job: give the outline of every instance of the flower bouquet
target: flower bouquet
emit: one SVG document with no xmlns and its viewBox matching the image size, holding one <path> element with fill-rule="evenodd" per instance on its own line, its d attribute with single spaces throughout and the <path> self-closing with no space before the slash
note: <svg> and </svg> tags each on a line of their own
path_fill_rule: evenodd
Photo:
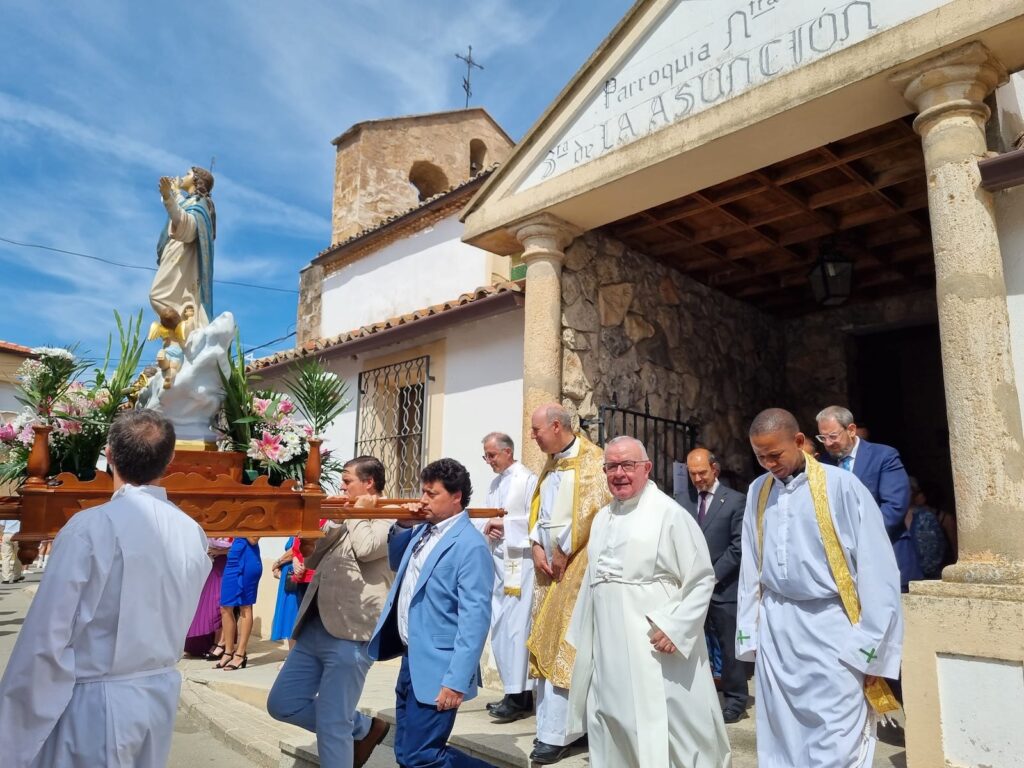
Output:
<svg viewBox="0 0 1024 768">
<path fill-rule="evenodd" d="M 225 406 L 220 421 L 224 447 L 246 452 L 248 477 L 267 475 L 274 486 L 287 482 L 302 483 L 311 440 L 320 441 L 324 431 L 349 405 L 346 386 L 335 374 L 324 369 L 321 363 L 315 360 L 300 364 L 282 383 L 291 395 L 267 390 L 253 390 L 240 353 L 232 362 L 231 374 L 222 377 L 225 394 Z M 342 465 L 328 450 L 321 453 L 321 482 L 327 490 L 335 489 Z"/>
<path fill-rule="evenodd" d="M 112 371 L 108 372 L 113 336 L 109 337 L 103 365 L 93 368 L 93 376 L 84 381 L 81 377 L 91 366 L 90 361 L 78 358 L 74 347 L 37 347 L 31 350 L 33 357 L 25 361 L 17 370 L 18 398 L 25 408 L 10 424 L 0 426 L 0 482 L 22 483 L 26 477 L 28 457 L 34 438 L 34 426 L 49 427 L 48 439 L 51 473 L 71 472 L 83 480 L 92 479 L 112 421 L 126 400 L 142 350 L 141 333 L 142 312 L 125 325 L 115 311 L 120 343 L 120 356 Z"/>
</svg>

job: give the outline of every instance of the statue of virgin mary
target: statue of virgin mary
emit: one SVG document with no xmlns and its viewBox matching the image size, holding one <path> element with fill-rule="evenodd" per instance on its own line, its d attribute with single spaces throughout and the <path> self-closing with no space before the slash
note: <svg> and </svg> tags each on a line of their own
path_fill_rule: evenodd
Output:
<svg viewBox="0 0 1024 768">
<path fill-rule="evenodd" d="M 200 167 L 192 167 L 184 178 L 161 177 L 159 184 L 159 190 L 169 218 L 160 236 L 157 247 L 158 269 L 150 291 L 151 306 L 160 318 L 175 314 L 180 318 L 188 304 L 195 308 L 194 327 L 201 328 L 207 326 L 213 316 L 212 293 L 214 242 L 216 235 L 216 212 L 211 196 L 214 180 L 212 173 Z"/>
</svg>

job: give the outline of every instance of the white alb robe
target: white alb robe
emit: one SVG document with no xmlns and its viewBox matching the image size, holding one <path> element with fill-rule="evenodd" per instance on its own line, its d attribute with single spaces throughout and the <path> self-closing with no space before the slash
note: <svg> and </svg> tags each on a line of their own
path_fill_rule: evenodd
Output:
<svg viewBox="0 0 1024 768">
<path fill-rule="evenodd" d="M 692 516 L 649 481 L 641 495 L 625 502 L 614 501 L 595 515 L 588 546 L 589 563 L 567 639 L 577 650 L 570 692 L 570 707 L 575 723 L 586 714 L 592 768 L 724 768 L 731 765 L 731 753 L 704 641 L 704 623 L 715 582 L 713 568 L 704 537 Z M 678 649 L 670 655 L 656 651 L 650 643 L 655 627 L 664 632 Z"/>
<path fill-rule="evenodd" d="M 540 506 L 538 520 L 529 534 L 530 543 L 539 543 L 544 549 L 550 562 L 556 545 L 567 555 L 572 554 L 572 525 L 576 477 L 576 472 L 557 470 L 547 473 L 540 483 Z M 568 690 L 554 685 L 551 681 L 543 678 L 536 681 L 535 690 L 537 737 L 543 743 L 560 746 L 569 745 L 585 734 L 585 723 L 577 723 L 575 728 L 570 725 L 569 695 Z M 576 439 L 563 451 L 552 455 L 554 459 L 574 458 L 578 456 L 581 444 L 580 439 Z"/>
<path fill-rule="evenodd" d="M 526 644 L 530 632 L 534 586 L 534 570 L 528 527 L 530 504 L 537 482 L 537 476 L 520 462 L 515 462 L 493 479 L 487 494 L 487 506 L 505 510 L 503 538 L 494 544 L 492 551 L 495 567 L 495 578 L 492 598 L 491 647 L 506 695 L 533 689 L 533 682 L 528 676 L 529 653 Z M 506 585 L 518 587 L 520 595 L 505 594 Z"/>
<path fill-rule="evenodd" d="M 871 765 L 875 742 L 874 726 L 863 691 L 864 675 L 894 678 L 899 675 L 903 631 L 899 573 L 879 509 L 865 486 L 850 472 L 822 464 L 834 526 L 857 589 L 862 615 L 858 626 L 850 624 L 826 557 L 805 472 L 786 483 L 775 481 L 767 503 L 763 527 L 763 558 L 758 558 L 757 503 L 766 475 L 753 483 L 748 493 L 743 532 L 743 551 L 738 594 L 737 659 L 756 662 L 758 765 L 762 768 L 857 768 Z"/>
<path fill-rule="evenodd" d="M 167 764 L 181 683 L 176 667 L 202 589 L 211 567 L 203 528 L 167 501 L 163 488 L 124 486 L 105 504 L 75 514 L 57 535 L 44 577 L 23 624 L 0 686 L 0 764 L 7 768 L 95 768 L 99 766 L 154 768 Z"/>
</svg>

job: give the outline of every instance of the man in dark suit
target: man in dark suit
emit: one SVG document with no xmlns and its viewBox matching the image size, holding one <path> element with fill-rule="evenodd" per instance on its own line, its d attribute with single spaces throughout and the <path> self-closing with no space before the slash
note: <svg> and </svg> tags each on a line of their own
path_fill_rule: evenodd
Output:
<svg viewBox="0 0 1024 768">
<path fill-rule="evenodd" d="M 695 517 L 706 540 L 716 579 L 707 617 L 706 630 L 717 638 L 721 648 L 722 664 L 723 719 L 728 723 L 736 722 L 744 715 L 748 697 L 746 664 L 735 659 L 737 587 L 741 556 L 742 527 L 745 507 L 745 496 L 719 482 L 720 465 L 716 457 L 705 448 L 696 448 L 687 455 L 687 470 L 691 482 L 686 493 L 679 494 L 675 500 Z"/>
<path fill-rule="evenodd" d="M 824 447 L 827 454 L 821 460 L 852 472 L 869 490 L 881 510 L 885 526 L 893 546 L 900 573 L 902 591 L 907 593 L 909 581 L 922 579 L 923 575 L 909 530 L 906 518 L 911 496 L 910 482 L 897 450 L 889 446 L 870 442 L 859 437 L 852 412 L 841 406 L 828 406 L 816 416 L 819 435 L 815 437 Z"/>
<path fill-rule="evenodd" d="M 426 523 L 416 526 L 396 522 L 388 540 L 389 560 L 397 575 L 367 649 L 371 659 L 380 660 L 401 656 L 401 666 L 396 687 L 396 734 L 394 743 L 396 762 L 406 768 L 488 768 L 488 764 L 446 745 L 460 705 L 476 696 L 479 679 L 479 662 L 490 626 L 493 563 L 489 547 L 466 513 L 472 490 L 469 474 L 461 464 L 451 459 L 441 459 L 425 466 L 420 475 L 423 493 L 420 503 L 406 506 Z"/>
</svg>

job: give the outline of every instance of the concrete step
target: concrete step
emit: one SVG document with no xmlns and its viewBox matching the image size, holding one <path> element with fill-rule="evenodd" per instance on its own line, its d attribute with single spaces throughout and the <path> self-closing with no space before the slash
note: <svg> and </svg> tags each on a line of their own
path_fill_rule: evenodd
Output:
<svg viewBox="0 0 1024 768">
<path fill-rule="evenodd" d="M 234 672 L 215 671 L 210 662 L 184 660 L 180 666 L 183 676 L 182 706 L 219 736 L 259 765 L 284 768 L 313 768 L 319 765 L 314 736 L 306 731 L 275 721 L 266 714 L 266 699 L 285 654 L 277 645 L 256 641 L 250 651 L 248 668 Z M 531 717 L 506 725 L 495 724 L 486 711 L 486 704 L 501 699 L 499 692 L 482 689 L 479 696 L 461 708 L 450 741 L 452 745 L 498 768 L 530 768 L 529 754 L 532 749 L 536 726 L 535 718 Z M 359 707 L 366 714 L 382 718 L 395 726 L 394 687 L 399 667 L 397 661 L 376 663 L 369 671 Z M 743 720 L 726 726 L 732 749 L 734 768 L 757 768 L 754 705 Z M 873 768 L 901 768 L 906 765 L 903 746 L 879 742 Z M 383 746 L 374 753 L 373 765 L 393 767 L 393 727 Z M 581 768 L 590 764 L 585 750 L 578 750 L 558 764 L 561 768 Z"/>
</svg>

